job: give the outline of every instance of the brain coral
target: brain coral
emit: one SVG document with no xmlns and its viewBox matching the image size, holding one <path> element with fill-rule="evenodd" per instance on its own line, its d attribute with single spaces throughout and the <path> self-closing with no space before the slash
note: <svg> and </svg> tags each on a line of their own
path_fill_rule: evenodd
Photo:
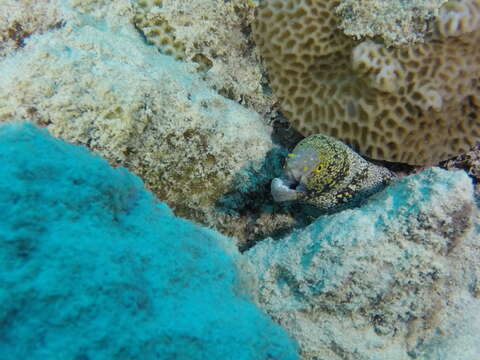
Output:
<svg viewBox="0 0 480 360">
<path fill-rule="evenodd" d="M 373 158 L 412 164 L 430 164 L 466 151 L 474 145 L 480 135 L 480 124 L 478 110 L 480 103 L 479 75 L 480 67 L 480 0 L 452 0 L 442 6 L 431 33 L 426 38 L 426 42 L 404 47 L 389 47 L 372 39 L 356 40 L 338 29 L 340 19 L 335 11 L 340 0 L 268 0 L 259 5 L 254 35 L 267 65 L 272 87 L 278 96 L 285 114 L 296 128 L 305 135 L 319 132 L 340 138 L 364 154 Z"/>
</svg>

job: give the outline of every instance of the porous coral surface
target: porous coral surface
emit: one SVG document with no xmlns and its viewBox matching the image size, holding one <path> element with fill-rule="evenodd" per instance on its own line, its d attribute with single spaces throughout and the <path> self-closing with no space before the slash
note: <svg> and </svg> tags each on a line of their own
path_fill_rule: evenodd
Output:
<svg viewBox="0 0 480 360">
<path fill-rule="evenodd" d="M 112 169 L 105 160 L 91 154 L 83 147 L 70 145 L 29 124 L 11 124 L 0 127 L 0 266 L 0 352 L 2 360 L 72 359 L 121 360 L 144 359 L 241 359 L 297 359 L 295 347 L 287 335 L 249 300 L 249 280 L 245 273 L 239 273 L 243 262 L 231 239 L 182 219 L 174 217 L 166 205 L 157 201 L 143 186 L 141 180 L 123 168 Z"/>
<path fill-rule="evenodd" d="M 424 42 L 405 47 L 390 47 L 373 39 L 357 40 L 344 34 L 339 27 L 340 18 L 336 12 L 340 0 L 298 0 L 267 0 L 260 4 L 254 29 L 255 38 L 267 65 L 272 88 L 279 97 L 283 111 L 294 127 L 304 134 L 323 133 L 340 138 L 371 158 L 417 165 L 432 164 L 468 150 L 477 142 L 480 135 L 479 105 L 480 101 L 479 77 L 480 69 L 480 0 L 450 0 L 442 6 L 429 34 Z"/>
<path fill-rule="evenodd" d="M 260 305 L 293 335 L 300 344 L 302 359 L 359 360 L 405 360 L 414 359 L 437 360 L 476 360 L 480 351 L 478 336 L 480 329 L 480 215 L 474 198 L 471 180 L 463 171 L 449 171 L 433 168 L 418 174 L 403 178 L 372 198 L 360 208 L 322 217 L 304 229 L 295 232 L 279 240 L 267 239 L 259 243 L 247 252 L 258 277 L 258 292 Z"/>
</svg>

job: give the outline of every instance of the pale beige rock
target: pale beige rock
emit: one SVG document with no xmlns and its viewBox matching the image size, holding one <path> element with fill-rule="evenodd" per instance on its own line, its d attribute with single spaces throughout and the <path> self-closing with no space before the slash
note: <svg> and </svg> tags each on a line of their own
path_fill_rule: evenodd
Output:
<svg viewBox="0 0 480 360">
<path fill-rule="evenodd" d="M 7 55 L 24 46 L 25 39 L 32 35 L 46 32 L 62 26 L 63 20 L 61 13 L 58 7 L 60 0 L 2 0 L 0 3 L 0 58 Z"/>
<path fill-rule="evenodd" d="M 322 217 L 307 227 L 279 240 L 265 239 L 247 252 L 258 278 L 258 300 L 261 306 L 299 342 L 303 359 L 356 360 L 408 360 L 412 358 L 434 360 L 476 360 L 480 351 L 478 336 L 480 325 L 480 220 L 471 181 L 463 171 L 451 172 L 435 168 L 400 180 L 372 198 L 360 208 Z"/>
<path fill-rule="evenodd" d="M 146 45 L 138 32 L 131 23 L 134 13 L 129 1 L 104 2 L 95 8 L 91 2 L 81 3 L 73 1 L 61 9 L 66 22 L 64 27 L 53 32 L 29 37 L 24 48 L 0 62 L 0 121 L 28 120 L 45 127 L 54 135 L 75 144 L 82 144 L 102 155 L 113 165 L 125 166 L 143 179 L 146 185 L 160 200 L 169 203 L 177 215 L 193 219 L 231 234 L 244 227 L 244 218 L 216 210 L 217 202 L 224 194 L 235 191 L 235 180 L 242 175 L 248 178 L 263 166 L 263 159 L 272 146 L 270 135 L 271 129 L 258 114 L 220 95 L 199 77 L 194 67 L 159 53 L 154 47 Z"/>
</svg>

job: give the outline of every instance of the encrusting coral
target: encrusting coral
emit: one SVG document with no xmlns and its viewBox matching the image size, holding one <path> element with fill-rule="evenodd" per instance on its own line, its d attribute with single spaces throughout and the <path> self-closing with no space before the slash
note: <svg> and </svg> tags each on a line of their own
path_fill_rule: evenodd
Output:
<svg viewBox="0 0 480 360">
<path fill-rule="evenodd" d="M 342 20 L 336 12 L 341 0 L 265 0 L 259 6 L 253 29 L 255 39 L 266 63 L 272 88 L 280 100 L 282 110 L 293 126 L 304 135 L 322 133 L 339 138 L 370 158 L 419 165 L 428 165 L 469 150 L 477 142 L 480 135 L 479 107 L 480 103 L 480 0 L 450 0 L 440 8 L 438 17 L 432 23 L 432 29 L 423 42 L 404 47 L 390 47 L 378 39 L 357 40 L 338 29 Z"/>
<path fill-rule="evenodd" d="M 430 30 L 430 24 L 438 15 L 439 7 L 448 0 L 412 0 L 406 1 L 384 0 L 340 0 L 340 3 L 336 9 L 336 13 L 340 16 L 340 21 L 339 25 L 343 30 L 345 34 L 359 38 L 367 36 L 372 37 L 380 36 L 388 45 L 397 45 L 421 41 Z"/>
<path fill-rule="evenodd" d="M 2 0 L 0 3 L 0 58 L 14 52 L 15 50 L 24 46 L 25 39 L 34 34 L 44 33 L 49 30 L 57 28 L 62 25 L 62 18 L 57 6 L 59 0 Z"/>
<path fill-rule="evenodd" d="M 313 205 L 322 210 L 335 210 L 350 206 L 356 205 L 370 195 L 382 189 L 393 177 L 392 173 L 387 169 L 368 162 L 343 143 L 331 137 L 319 134 L 308 137 L 300 142 L 294 149 L 287 160 L 282 177 L 273 179 L 271 188 L 273 197 L 277 201 L 298 201 Z"/>
<path fill-rule="evenodd" d="M 251 1 L 237 0 L 228 1 L 220 0 L 133 0 L 135 14 L 134 19 L 135 26 L 142 32 L 148 43 L 154 45 L 160 52 L 193 64 L 205 80 L 222 95 L 264 115 L 271 111 L 274 102 L 273 95 L 262 92 L 262 70 L 255 53 L 251 35 L 250 25 L 254 18 L 255 3 Z"/>
</svg>

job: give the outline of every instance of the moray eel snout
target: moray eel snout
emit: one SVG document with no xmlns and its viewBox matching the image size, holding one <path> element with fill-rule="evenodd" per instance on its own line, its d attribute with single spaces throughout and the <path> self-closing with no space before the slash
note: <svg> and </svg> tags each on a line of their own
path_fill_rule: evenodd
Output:
<svg viewBox="0 0 480 360">
<path fill-rule="evenodd" d="M 294 152 L 289 154 L 282 177 L 273 179 L 271 186 L 271 192 L 274 200 L 278 202 L 304 199 L 308 193 L 308 179 L 312 172 L 313 171 L 318 168 L 319 158 L 317 153 L 314 149 L 307 147 L 303 147 Z"/>
</svg>

